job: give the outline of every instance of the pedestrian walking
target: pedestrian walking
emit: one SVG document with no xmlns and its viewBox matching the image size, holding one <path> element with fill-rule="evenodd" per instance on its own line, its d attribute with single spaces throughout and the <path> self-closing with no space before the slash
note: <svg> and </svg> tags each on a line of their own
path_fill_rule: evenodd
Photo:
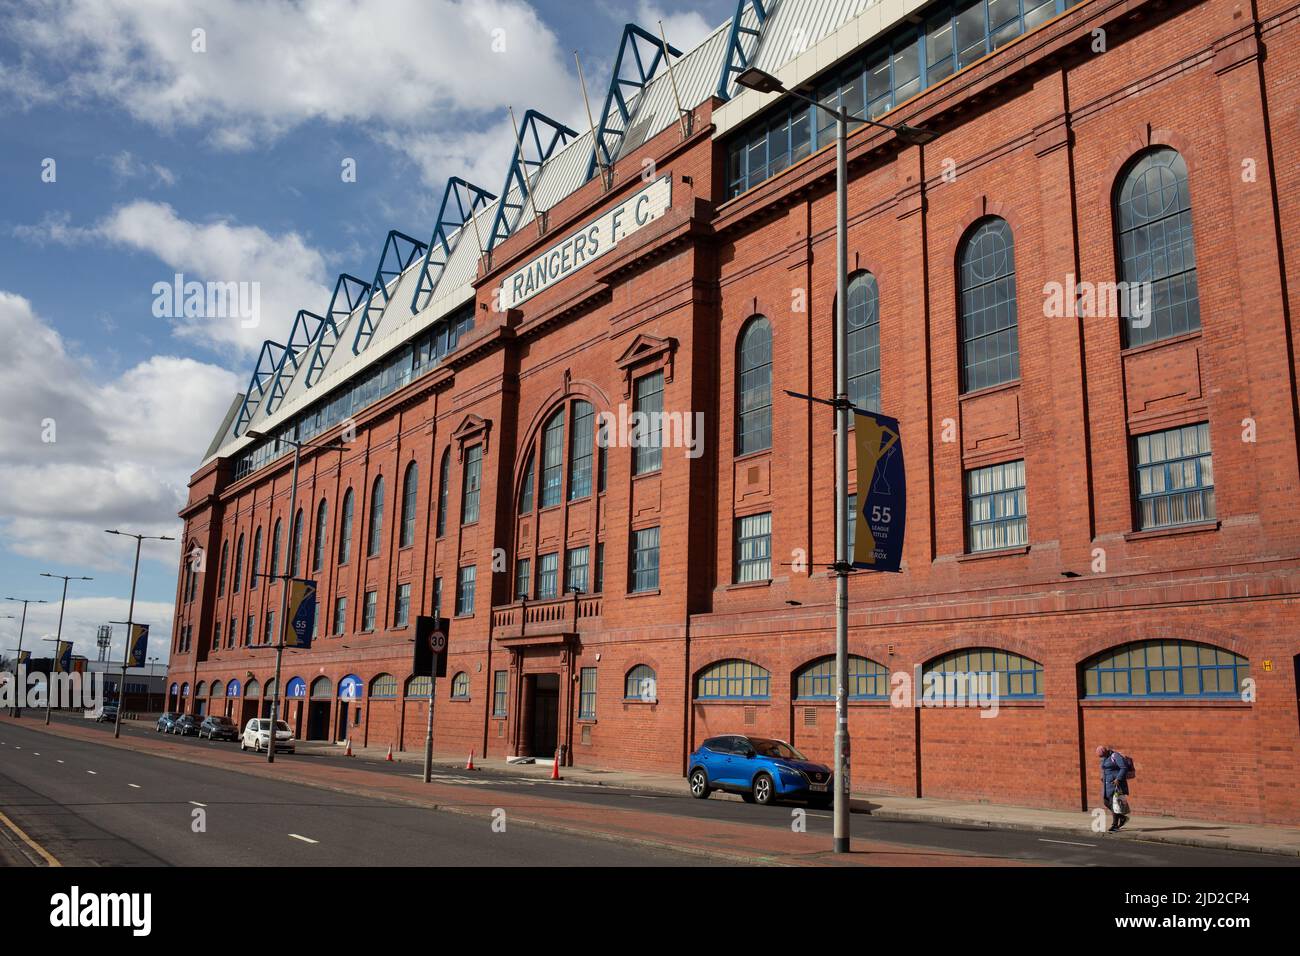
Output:
<svg viewBox="0 0 1300 956">
<path fill-rule="evenodd" d="M 1130 809 L 1128 798 L 1129 791 L 1127 781 L 1135 775 L 1131 759 L 1107 746 L 1099 746 L 1096 750 L 1096 755 L 1100 759 L 1103 787 L 1103 803 L 1112 815 L 1112 824 L 1107 832 L 1117 832 L 1128 822 Z"/>
</svg>

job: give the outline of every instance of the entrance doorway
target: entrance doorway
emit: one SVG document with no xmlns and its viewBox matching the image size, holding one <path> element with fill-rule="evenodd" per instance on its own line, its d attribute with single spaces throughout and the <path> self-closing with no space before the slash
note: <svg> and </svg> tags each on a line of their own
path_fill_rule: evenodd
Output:
<svg viewBox="0 0 1300 956">
<path fill-rule="evenodd" d="M 559 674 L 529 675 L 532 705 L 529 714 L 529 738 L 532 757 L 554 757 L 558 740 L 559 689 Z"/>
<path fill-rule="evenodd" d="M 347 739 L 349 735 L 349 702 L 340 700 L 338 707 L 337 729 L 335 740 L 340 741 Z"/>
<path fill-rule="evenodd" d="M 329 740 L 329 719 L 330 703 L 326 701 L 312 701 L 308 707 L 307 734 L 306 740 Z"/>
</svg>

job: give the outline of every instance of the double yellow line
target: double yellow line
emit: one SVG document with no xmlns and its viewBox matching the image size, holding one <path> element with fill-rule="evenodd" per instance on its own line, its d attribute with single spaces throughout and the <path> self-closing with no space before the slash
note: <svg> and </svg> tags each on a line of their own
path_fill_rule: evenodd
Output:
<svg viewBox="0 0 1300 956">
<path fill-rule="evenodd" d="M 19 838 L 27 846 L 44 860 L 47 866 L 54 867 L 61 867 L 61 863 L 43 847 L 33 839 L 6 815 L 0 811 L 0 822 Z"/>
</svg>

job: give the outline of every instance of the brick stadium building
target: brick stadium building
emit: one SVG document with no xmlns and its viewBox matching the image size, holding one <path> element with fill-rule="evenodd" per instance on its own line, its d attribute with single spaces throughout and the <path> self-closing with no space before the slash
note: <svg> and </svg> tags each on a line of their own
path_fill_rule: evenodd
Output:
<svg viewBox="0 0 1300 956">
<path fill-rule="evenodd" d="M 855 400 L 899 417 L 910 474 L 904 573 L 850 579 L 851 719 L 856 790 L 1069 808 L 1097 804 L 1094 747 L 1105 741 L 1136 757 L 1138 811 L 1300 824 L 1300 724 L 1297 701 L 1300 512 L 1294 264 L 1300 256 L 1300 10 L 1293 0 L 862 2 L 744 0 L 737 16 L 693 51 L 665 58 L 655 34 L 629 27 L 609 100 L 585 135 L 529 112 L 503 189 L 452 180 L 430 243 L 391 233 L 373 280 L 341 277 L 327 315 L 300 314 L 287 344 L 269 343 L 190 484 L 185 541 L 207 552 L 202 572 L 181 568 L 169 682 L 171 704 L 246 717 L 268 706 L 280 586 L 252 574 L 294 572 L 319 582 L 318 637 L 310 651 L 285 653 L 284 714 L 302 737 L 419 749 L 425 733 L 425 684 L 408 680 L 416 614 L 452 617 L 448 678 L 437 686 L 435 747 L 443 753 L 549 754 L 559 745 L 573 764 L 678 771 L 703 737 L 728 732 L 776 735 L 823 759 L 832 741 L 833 433 L 830 413 L 784 394 L 833 392 L 834 147 L 826 119 L 793 99 L 739 89 L 736 67 L 747 61 L 851 110 L 939 132 L 925 147 L 861 124 L 849 139 L 851 387 Z M 890 706 L 890 673 L 998 672 L 1002 695 L 996 720 L 964 708 Z M 685 413 L 696 447 L 597 447 L 597 417 L 659 410 Z M 290 502 L 291 449 L 250 433 L 344 444 L 304 450 L 297 499 Z M 1125 319 L 1103 293 L 1105 283 L 1135 283 L 1147 303 Z"/>
</svg>

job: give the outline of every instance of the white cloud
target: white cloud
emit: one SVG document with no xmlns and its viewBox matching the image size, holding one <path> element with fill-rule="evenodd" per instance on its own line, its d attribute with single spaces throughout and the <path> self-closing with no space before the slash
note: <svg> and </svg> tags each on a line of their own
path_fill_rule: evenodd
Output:
<svg viewBox="0 0 1300 956">
<path fill-rule="evenodd" d="M 175 186 L 179 177 L 171 169 L 159 163 L 142 160 L 129 151 L 125 150 L 105 158 L 116 180 L 120 183 L 138 179 L 147 180 L 151 188 Z"/>
<path fill-rule="evenodd" d="M 71 581 L 69 587 L 62 628 L 62 639 L 73 641 L 73 653 L 97 661 L 99 652 L 95 643 L 98 626 L 109 621 L 126 621 L 130 602 L 126 598 L 77 596 L 77 590 L 92 587 L 94 583 Z M 23 650 L 30 651 L 34 658 L 53 656 L 55 640 L 43 641 L 58 634 L 61 581 L 49 604 L 29 604 L 23 638 Z M 169 655 L 174 604 L 166 602 L 136 600 L 133 620 L 150 625 L 148 657 L 159 657 L 158 673 Z M 0 647 L 7 660 L 15 657 L 20 620 L 2 620 L 0 630 Z M 108 658 L 119 663 L 122 659 L 126 630 L 125 625 L 114 625 Z M 21 615 L 21 605 L 5 605 L 6 614 L 16 609 L 16 615 Z"/>
<path fill-rule="evenodd" d="M 108 381 L 92 359 L 78 357 L 23 297 L 0 290 L 0 340 L 9 344 L 0 354 L 0 443 L 0 469 L 5 481 L 0 525 L 9 551 L 26 557 L 78 567 L 121 570 L 129 567 L 130 556 L 120 540 L 104 534 L 104 529 L 119 526 L 146 534 L 178 534 L 177 510 L 185 504 L 187 481 L 212 437 L 207 424 L 221 421 L 239 384 L 236 375 L 222 368 L 186 358 L 155 356 Z M 179 543 L 147 544 L 144 557 L 174 568 L 179 562 Z"/>
<path fill-rule="evenodd" d="M 688 10 L 671 14 L 665 13 L 659 5 L 645 0 L 638 1 L 635 21 L 654 36 L 659 36 L 659 20 L 663 21 L 664 34 L 669 44 L 685 54 L 696 47 L 714 31 L 718 24 L 710 24 L 699 12 Z"/>
</svg>

